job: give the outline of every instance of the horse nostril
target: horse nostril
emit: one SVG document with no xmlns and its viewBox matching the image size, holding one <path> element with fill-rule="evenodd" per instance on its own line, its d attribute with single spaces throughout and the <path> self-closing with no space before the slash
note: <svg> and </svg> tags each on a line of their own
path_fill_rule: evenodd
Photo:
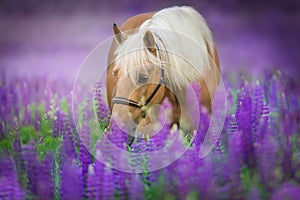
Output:
<svg viewBox="0 0 300 200">
<path fill-rule="evenodd" d="M 146 116 L 146 110 L 142 110 L 142 117 L 145 118 Z"/>
<path fill-rule="evenodd" d="M 146 106 L 142 106 L 144 107 L 141 107 L 142 117 L 145 118 L 147 114 L 146 108 L 147 110 Z"/>
</svg>

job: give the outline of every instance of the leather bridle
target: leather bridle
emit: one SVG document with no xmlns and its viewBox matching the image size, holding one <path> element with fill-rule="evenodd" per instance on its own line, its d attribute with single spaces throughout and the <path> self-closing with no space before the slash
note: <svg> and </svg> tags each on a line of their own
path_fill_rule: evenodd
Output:
<svg viewBox="0 0 300 200">
<path fill-rule="evenodd" d="M 143 104 L 139 102 L 123 97 L 121 97 L 117 96 L 113 97 L 112 102 L 114 104 L 120 104 L 138 108 L 142 110 L 142 116 L 145 117 L 146 117 L 146 107 L 151 101 L 158 91 L 161 86 L 164 85 L 165 85 L 165 67 L 163 63 L 161 61 L 161 56 L 160 51 L 158 47 L 157 43 L 155 43 L 156 49 L 157 49 L 160 61 L 160 80 L 152 92 Z M 161 40 L 160 37 L 159 39 Z"/>
</svg>

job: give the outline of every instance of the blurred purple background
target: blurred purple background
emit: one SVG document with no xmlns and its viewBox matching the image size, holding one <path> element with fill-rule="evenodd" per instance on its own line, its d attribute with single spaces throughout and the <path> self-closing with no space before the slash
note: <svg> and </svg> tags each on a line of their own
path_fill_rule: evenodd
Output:
<svg viewBox="0 0 300 200">
<path fill-rule="evenodd" d="M 194 0 L 182 1 L 177 0 L 161 1 L 141 1 L 137 0 L 115 1 L 75 1 L 71 0 L 63 1 L 58 0 L 44 1 L 38 1 L 28 0 L 24 1 L 10 0 L 1 0 L 0 5 L 0 62 L 1 74 L 5 70 L 9 77 L 14 74 L 30 76 L 43 75 L 53 78 L 62 78 L 73 81 L 81 63 L 91 50 L 99 43 L 112 35 L 111 27 L 114 21 L 120 25 L 129 17 L 142 12 L 158 10 L 171 5 L 190 5 L 196 8 L 207 20 L 209 25 L 213 32 L 218 47 L 223 73 L 234 76 L 243 71 L 256 79 L 264 70 L 279 68 L 287 74 L 297 80 L 300 74 L 300 47 L 300 1 L 296 0 L 278 1 L 279 0 L 267 1 L 253 0 L 249 1 L 235 0 L 222 0 L 214 1 L 204 0 L 198 1 Z"/>
</svg>

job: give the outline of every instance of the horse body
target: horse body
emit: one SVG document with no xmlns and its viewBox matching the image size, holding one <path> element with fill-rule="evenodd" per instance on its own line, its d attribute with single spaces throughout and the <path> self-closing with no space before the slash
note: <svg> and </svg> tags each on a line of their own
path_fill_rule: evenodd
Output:
<svg viewBox="0 0 300 200">
<path fill-rule="evenodd" d="M 199 103 L 211 111 L 213 96 L 219 82 L 220 68 L 217 51 L 210 31 L 201 15 L 193 9 L 189 7 L 171 7 L 155 13 L 154 12 L 137 15 L 130 18 L 122 25 L 120 29 L 114 24 L 113 29 L 115 37 L 110 50 L 108 58 L 107 80 L 106 82 L 108 103 L 112 112 L 112 116 L 116 116 L 122 122 L 129 132 L 138 127 L 144 127 L 156 118 L 149 118 L 149 111 L 144 117 L 141 109 L 136 107 L 116 104 L 111 103 L 116 96 L 124 97 L 135 102 L 141 102 L 152 94 L 161 78 L 159 75 L 161 67 L 161 55 L 165 55 L 169 60 L 165 63 L 168 68 L 165 73 L 165 78 L 169 84 L 159 88 L 147 107 L 156 104 L 161 104 L 164 98 L 168 98 L 172 105 L 172 124 L 177 124 L 186 131 L 190 131 L 194 128 L 189 123 L 191 115 L 185 107 L 185 88 L 189 82 L 198 82 L 200 86 L 201 97 Z M 201 66 L 195 69 L 188 66 L 182 60 L 176 60 L 178 55 L 172 55 L 159 50 L 158 43 L 160 39 L 160 47 L 165 46 L 167 51 L 175 41 L 169 41 L 176 39 L 159 32 L 155 28 L 170 30 L 186 35 L 194 41 L 201 49 L 201 55 L 192 55 L 191 60 L 199 61 Z M 137 52 L 125 52 L 131 49 L 131 45 L 135 47 L 140 46 L 146 50 L 137 49 Z M 175 77 L 177 73 L 174 73 L 168 69 L 177 66 L 178 76 L 183 76 L 184 78 Z M 135 80 L 144 80 L 146 75 L 146 84 L 138 85 Z M 137 71 L 133 65 L 146 65 Z M 139 57 L 144 57 L 148 58 L 139 62 Z M 184 56 L 191 56 L 183 50 L 181 54 L 187 54 Z M 130 93 L 129 88 L 136 88 Z M 199 73 L 192 71 L 198 69 Z M 177 27 L 184 26 L 184 28 L 175 28 Z M 182 24 L 175 24 L 179 21 Z M 176 96 L 173 90 L 177 91 Z M 201 57 L 200 61 L 197 56 Z M 181 123 L 185 121 L 188 123 Z"/>
</svg>

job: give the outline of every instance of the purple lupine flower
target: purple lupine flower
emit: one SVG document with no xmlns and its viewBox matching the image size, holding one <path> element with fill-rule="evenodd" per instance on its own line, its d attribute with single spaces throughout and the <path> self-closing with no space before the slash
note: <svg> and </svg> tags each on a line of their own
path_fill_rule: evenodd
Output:
<svg viewBox="0 0 300 200">
<path fill-rule="evenodd" d="M 199 154 L 190 154 L 194 149 L 194 144 L 201 144 L 206 133 L 205 129 L 209 124 L 209 117 L 200 117 L 200 125 L 195 141 L 183 157 L 178 161 L 173 163 L 166 168 L 155 173 L 144 173 L 139 176 L 126 176 L 116 170 L 110 170 L 111 174 L 104 177 L 112 177 L 111 185 L 106 185 L 105 194 L 109 194 L 108 197 L 102 195 L 102 190 L 104 167 L 102 163 L 95 161 L 95 166 L 89 165 L 93 167 L 94 173 L 88 172 L 87 189 L 94 188 L 92 194 L 95 199 L 106 198 L 121 198 L 142 199 L 145 193 L 151 193 L 153 188 L 161 187 L 162 191 L 182 197 L 189 198 L 191 194 L 199 192 L 199 197 L 224 199 L 233 198 L 261 198 L 261 194 L 274 199 L 297 198 L 299 188 L 297 184 L 299 180 L 299 144 L 297 135 L 299 128 L 299 104 L 299 91 L 290 87 L 284 77 L 277 77 L 273 76 L 272 80 L 264 80 L 266 101 L 262 101 L 261 88 L 255 88 L 251 110 L 243 98 L 248 95 L 243 90 L 239 93 L 236 119 L 232 119 L 232 130 L 230 135 L 228 130 L 223 131 L 225 137 L 221 138 L 218 148 L 222 147 L 222 153 L 227 153 L 227 157 L 222 154 L 211 154 L 203 160 L 192 157 Z M 7 161 L 5 152 L 0 159 L 0 195 L 10 199 L 25 199 L 25 192 L 18 182 L 17 171 L 19 175 L 19 179 L 23 179 L 22 174 L 28 173 L 27 198 L 41 198 L 42 194 L 50 200 L 53 195 L 53 182 L 51 174 L 53 161 L 51 155 L 47 155 L 45 161 L 38 161 L 34 143 L 30 143 L 21 147 L 17 132 L 13 147 L 14 161 Z M 37 79 L 15 78 L 11 81 L 14 85 L 0 85 L 0 134 L 1 142 L 11 141 L 9 132 L 13 127 L 12 121 L 7 119 L 18 119 L 19 113 L 18 108 L 24 106 L 27 123 L 18 121 L 18 124 L 24 125 L 35 122 L 39 116 L 35 114 L 33 120 L 30 105 L 38 105 L 42 100 L 48 110 L 50 99 L 54 99 L 58 103 L 61 97 L 68 95 L 60 82 L 54 83 Z M 61 117 L 53 121 L 53 136 L 63 135 L 64 141 L 61 163 L 62 181 L 61 198 L 83 198 L 83 169 L 79 161 L 84 162 L 84 156 L 78 159 L 74 147 L 80 147 L 78 136 L 74 131 L 75 127 L 67 115 L 63 113 Z M 165 147 L 164 141 L 172 140 L 169 128 L 166 124 L 158 135 L 151 137 L 148 141 L 138 140 L 131 151 L 141 152 L 130 161 L 134 169 L 138 166 L 148 167 L 154 164 L 149 162 L 149 157 L 143 156 L 142 152 L 154 151 Z M 243 164 L 249 165 L 246 159 L 256 155 L 255 160 L 258 164 L 249 167 L 255 178 L 251 178 L 248 193 L 243 193 L 242 186 L 239 180 L 239 170 Z M 121 135 L 113 133 L 110 138 L 114 144 L 121 144 L 123 140 Z M 102 151 L 111 154 L 110 158 L 114 158 L 114 152 L 109 147 Z M 246 90 L 253 91 L 244 81 L 241 86 Z M 24 172 L 19 172 L 19 163 L 23 160 Z M 173 146 L 171 152 L 176 155 L 178 146 Z M 250 151 L 247 145 L 254 146 L 254 154 Z M 156 182 L 161 173 L 162 184 Z M 56 179 L 56 186 L 60 187 L 60 181 Z M 249 122 L 246 114 L 250 109 Z M 243 130 L 249 128 L 253 130 L 249 132 Z M 70 192 L 75 192 L 75 196 L 69 195 Z M 224 178 L 224 173 L 228 173 L 228 177 Z M 232 196 L 228 196 L 228 187 Z M 88 110 L 87 117 L 91 114 Z M 189 171 L 181 171 L 185 168 Z M 224 128 L 228 129 L 229 125 Z"/>
<path fill-rule="evenodd" d="M 61 132 L 63 137 L 63 149 L 65 153 L 64 156 L 72 157 L 75 158 L 77 157 L 74 144 L 73 138 L 73 134 L 74 130 L 72 128 L 70 124 L 71 123 L 68 115 L 62 112 L 61 113 L 61 114 L 63 122 L 63 128 Z"/>
<path fill-rule="evenodd" d="M 221 136 L 218 137 L 217 134 L 217 130 L 215 129 L 217 129 L 214 124 L 210 125 L 212 126 L 212 136 L 214 137 L 214 141 L 216 141 L 215 146 L 213 148 L 213 152 L 216 154 L 221 154 L 225 153 L 223 151 L 223 145 L 221 141 Z"/>
<path fill-rule="evenodd" d="M 114 181 L 113 172 L 111 168 L 107 167 L 104 168 L 103 176 L 102 189 L 103 189 L 102 198 L 106 200 L 115 199 L 114 197 L 115 191 Z"/>
<path fill-rule="evenodd" d="M 124 132 L 114 123 L 113 122 L 110 128 L 111 129 L 109 134 L 107 134 L 108 139 L 118 148 L 125 150 L 127 149 L 127 145 L 128 135 Z"/>
<path fill-rule="evenodd" d="M 211 153 L 210 160 L 211 158 L 211 166 L 214 170 L 215 183 L 216 197 L 219 198 L 227 198 L 233 194 L 230 193 L 230 189 L 231 189 L 229 185 L 225 185 L 225 183 L 227 183 L 231 180 L 229 175 L 228 172 L 230 172 L 230 166 L 228 166 L 227 158 L 222 149 L 222 152 L 215 151 Z"/>
<path fill-rule="evenodd" d="M 100 198 L 99 194 L 97 197 L 97 191 L 99 188 L 99 186 L 97 180 L 98 177 L 96 175 L 94 169 L 94 167 L 91 163 L 88 168 L 87 181 L 87 186 L 86 190 L 87 192 L 86 197 L 89 199 L 95 200 Z"/>
<path fill-rule="evenodd" d="M 31 100 L 30 95 L 29 86 L 29 82 L 25 77 L 24 79 L 21 86 L 22 96 L 22 105 L 23 103 L 24 107 L 27 107 L 30 103 Z"/>
<path fill-rule="evenodd" d="M 170 193 L 175 194 L 177 193 L 179 189 L 177 184 L 174 184 L 178 182 L 177 170 L 178 166 L 178 160 L 176 160 L 176 161 L 172 163 L 164 168 L 158 171 L 156 172 L 158 172 L 160 176 L 159 177 L 163 184 L 163 190 Z M 173 184 L 168 184 L 171 183 Z"/>
<path fill-rule="evenodd" d="M 21 146 L 21 144 L 19 136 L 18 131 L 16 131 L 14 142 L 13 144 L 14 156 L 16 158 L 15 161 L 17 160 L 20 161 L 22 156 L 21 155 L 21 149 L 22 151 Z"/>
<path fill-rule="evenodd" d="M 170 132 L 171 124 L 170 114 L 172 113 L 172 107 L 171 103 L 168 98 L 165 98 L 162 103 L 161 106 L 163 108 L 164 112 L 161 111 L 158 117 L 158 122 L 156 123 L 160 123 L 161 129 L 156 134 L 149 138 L 146 144 L 147 146 L 146 151 L 149 152 L 156 151 L 162 149 L 166 144 L 168 138 L 169 140 L 171 136 L 172 137 Z M 164 125 L 163 123 L 164 121 Z"/>
<path fill-rule="evenodd" d="M 285 140 L 286 141 L 282 144 L 283 146 L 283 156 L 281 162 L 283 175 L 285 180 L 289 180 L 290 178 L 294 176 L 294 171 L 292 163 L 292 153 L 293 155 L 292 143 L 289 138 Z"/>
<path fill-rule="evenodd" d="M 263 140 L 260 147 L 259 147 L 257 155 L 258 154 L 259 155 L 258 160 L 258 167 L 260 175 L 261 182 L 268 188 L 266 189 L 271 189 L 276 186 L 275 174 L 275 170 L 277 166 L 277 160 L 278 156 L 279 156 L 277 152 L 278 146 L 275 140 L 273 135 L 267 134 Z"/>
<path fill-rule="evenodd" d="M 279 189 L 273 194 L 271 199 L 274 200 L 281 200 L 286 199 L 295 200 L 300 198 L 300 187 L 299 185 L 300 184 L 296 185 L 289 183 L 283 183 Z"/>
<path fill-rule="evenodd" d="M 13 100 L 13 95 L 12 95 L 10 90 L 13 90 L 11 87 L 8 91 L 7 89 L 6 100 L 5 108 L 6 110 L 6 116 L 7 122 L 10 122 L 11 123 L 13 119 L 15 113 L 14 112 L 14 104 L 13 106 L 14 102 L 13 104 L 14 98 Z"/>
<path fill-rule="evenodd" d="M 13 157 L 16 167 L 16 168 L 20 182 L 22 186 L 26 186 L 25 185 L 26 169 L 24 165 L 24 162 L 22 156 L 22 152 L 21 143 L 19 137 L 18 131 L 16 131 L 15 139 L 13 144 L 13 148 L 14 152 L 13 153 Z"/>
<path fill-rule="evenodd" d="M 289 103 L 288 112 L 289 120 L 287 120 L 291 123 L 286 122 L 286 123 L 291 125 L 291 132 L 294 134 L 296 134 L 299 127 L 300 121 L 300 101 L 298 100 L 299 98 L 297 94 L 299 94 L 300 92 L 298 91 L 292 93 L 287 96 Z"/>
<path fill-rule="evenodd" d="M 258 188 L 254 187 L 253 187 L 247 195 L 247 200 L 254 200 L 252 199 L 258 200 L 262 200 L 263 198 L 261 192 Z"/>
<path fill-rule="evenodd" d="M 9 91 L 9 85 L 5 85 L 1 86 L 1 100 L 0 98 L 2 107 L 1 111 L 2 109 L 2 115 L 3 113 L 2 117 L 5 119 L 6 123 L 8 120 L 9 122 L 8 117 L 11 113 L 9 112 L 9 108 L 6 107 L 7 103 L 7 99 Z"/>
<path fill-rule="evenodd" d="M 214 173 L 214 169 L 212 165 L 212 161 L 211 161 L 209 156 L 200 160 L 200 166 L 198 174 L 198 180 L 197 191 L 199 192 L 199 196 L 201 197 L 205 197 L 205 199 L 215 199 L 215 194 L 216 196 L 214 189 L 216 184 L 215 181 Z"/>
<path fill-rule="evenodd" d="M 194 142 L 196 146 L 198 152 L 200 149 L 201 145 L 203 142 L 206 135 L 207 134 L 210 123 L 210 118 L 209 114 L 206 109 L 200 109 L 200 123 L 198 127 L 197 133 L 194 139 Z"/>
<path fill-rule="evenodd" d="M 246 85 L 238 94 L 237 103 L 238 104 L 236 113 L 236 117 L 239 129 L 242 131 L 242 139 L 244 158 L 244 162 L 250 167 L 254 167 L 256 158 L 255 157 L 255 153 L 253 143 L 254 139 L 252 133 L 251 117 L 252 107 L 252 102 L 250 94 L 248 89 Z"/>
<path fill-rule="evenodd" d="M 7 81 L 5 68 L 1 68 L 0 71 L 1 69 L 0 73 L 1 77 L 0 75 L 0 86 L 6 84 Z"/>
<path fill-rule="evenodd" d="M 289 102 L 287 100 L 286 94 L 283 92 L 282 92 L 279 97 L 279 111 L 283 117 L 286 117 L 289 106 L 288 104 Z"/>
<path fill-rule="evenodd" d="M 260 119 L 259 120 L 258 125 L 255 132 L 254 133 L 255 137 L 255 141 L 259 143 L 260 142 L 262 141 L 265 136 L 270 125 L 270 110 L 268 105 L 267 105 L 265 101 L 261 108 L 262 112 L 262 115 Z"/>
<path fill-rule="evenodd" d="M 129 198 L 127 199 L 137 200 L 144 199 L 144 190 L 143 183 L 140 176 L 137 174 L 133 174 L 130 176 L 129 183 L 131 184 L 128 184 Z"/>
<path fill-rule="evenodd" d="M 77 165 L 75 163 L 73 159 L 71 158 L 65 158 L 63 161 L 61 169 L 61 195 L 60 195 L 62 199 L 82 199 L 83 197 L 83 188 L 84 190 L 83 184 L 81 168 Z"/>
<path fill-rule="evenodd" d="M 100 199 L 101 196 L 103 192 L 103 188 L 102 186 L 103 180 L 103 176 L 105 165 L 99 161 L 97 159 L 98 155 L 96 154 L 99 152 L 96 152 L 94 168 L 95 176 L 96 179 L 94 183 L 95 191 L 95 195 L 96 199 Z"/>
<path fill-rule="evenodd" d="M 81 137 L 78 131 L 75 122 L 74 124 L 74 120 L 71 120 L 70 126 L 72 134 L 72 138 L 73 144 L 75 147 L 80 147 L 81 139 Z"/>
<path fill-rule="evenodd" d="M 36 192 L 37 197 L 47 200 L 48 198 L 49 200 L 54 199 L 54 182 L 52 176 L 54 172 L 54 161 L 53 154 L 50 152 L 48 152 L 46 156 L 45 160 L 39 162 L 39 164 L 37 167 L 38 172 L 37 173 L 37 189 L 36 187 L 37 194 Z"/>
<path fill-rule="evenodd" d="M 1 108 L 0 106 L 1 110 L 0 108 L 1 114 L 1 118 L 3 118 L 4 120 L 5 114 L 4 116 L 6 108 L 5 105 L 6 105 L 7 91 L 7 85 L 3 83 L 4 84 L 0 85 L 0 102 Z"/>
<path fill-rule="evenodd" d="M 259 120 L 263 113 L 263 110 L 262 110 L 264 103 L 264 96 L 262 87 L 260 86 L 260 82 L 258 81 L 257 80 L 256 85 L 254 91 L 254 98 L 252 114 L 252 128 L 254 133 L 256 133 Z"/>
<path fill-rule="evenodd" d="M 82 174 L 80 175 L 84 178 L 83 179 L 84 188 L 87 188 L 87 178 L 88 174 L 89 166 L 91 163 L 90 144 L 90 128 L 84 124 L 82 125 L 80 132 L 80 138 L 81 140 L 79 145 L 80 147 L 79 159 L 81 163 L 82 170 Z M 86 197 L 88 191 L 86 189 L 84 192 Z"/>
<path fill-rule="evenodd" d="M 43 197 L 43 199 L 53 199 L 54 197 L 54 184 L 52 178 L 54 167 L 53 163 L 54 163 L 52 154 L 47 153 L 46 158 L 44 161 L 38 161 L 35 147 L 35 143 L 31 141 L 29 144 L 22 146 L 22 156 L 24 161 L 24 165 L 26 169 L 27 173 L 28 180 L 27 185 L 27 191 L 30 196 L 35 197 Z"/>
<path fill-rule="evenodd" d="M 114 144 L 113 145 L 107 136 L 112 133 L 108 132 L 104 132 L 102 136 L 102 139 L 97 141 L 97 142 L 95 145 L 95 160 L 97 160 L 103 162 L 105 165 L 110 166 L 114 166 L 117 164 L 119 156 L 115 151 L 116 148 Z"/>
<path fill-rule="evenodd" d="M 232 116 L 231 127 L 231 135 L 229 143 L 228 156 L 228 165 L 231 182 L 231 192 L 233 196 L 235 196 L 239 193 L 241 192 L 239 177 L 241 167 L 242 167 L 244 159 L 244 157 L 242 149 L 242 135 L 238 130 L 234 115 Z"/>
<path fill-rule="evenodd" d="M 142 167 L 146 165 L 147 168 L 147 164 L 143 158 L 143 156 L 147 150 L 147 143 L 144 139 L 140 138 L 138 138 L 136 142 L 132 144 L 130 148 L 130 152 L 133 152 L 134 154 L 130 156 L 128 161 L 130 168 L 131 166 L 131 171 L 134 172 L 139 171 L 139 170 L 144 168 Z"/>
<path fill-rule="evenodd" d="M 284 93 L 283 95 L 282 93 L 281 98 L 282 99 L 279 99 L 281 107 L 280 112 L 280 121 L 282 122 L 279 126 L 279 131 L 283 133 L 278 136 L 281 140 L 279 141 L 281 146 L 282 146 L 283 152 L 283 156 L 281 161 L 282 169 L 284 175 L 284 179 L 287 180 L 294 176 L 294 171 L 292 163 L 293 149 L 293 145 L 290 137 L 300 129 L 297 128 L 293 130 L 294 126 L 293 125 L 293 121 L 287 113 L 287 104 Z"/>
<path fill-rule="evenodd" d="M 55 113 L 55 118 L 52 122 L 52 134 L 54 138 L 57 138 L 60 134 L 61 136 L 63 129 L 64 131 L 64 124 L 63 117 L 65 114 L 61 111 L 59 111 Z"/>
<path fill-rule="evenodd" d="M 11 89 L 12 97 L 13 100 L 14 114 L 17 118 L 19 121 L 20 113 L 21 103 L 18 91 L 19 90 L 15 87 L 18 87 L 17 85 L 13 88 Z"/>
<path fill-rule="evenodd" d="M 115 190 L 115 194 L 116 198 L 121 200 L 124 199 L 128 199 L 128 192 L 127 188 L 126 183 L 128 180 L 129 174 L 125 172 L 120 171 L 115 169 L 112 169 L 114 180 Z"/>
<path fill-rule="evenodd" d="M 79 160 L 81 161 L 82 167 L 82 176 L 84 177 L 84 181 L 86 179 L 86 175 L 88 171 L 88 167 L 91 163 L 90 145 L 90 128 L 84 124 L 81 129 L 80 132 L 80 136 L 81 140 L 80 145 L 80 149 Z"/>
<path fill-rule="evenodd" d="M 143 174 L 144 182 L 145 182 L 149 185 L 153 183 L 156 183 L 158 179 L 160 174 L 159 171 L 155 172 L 148 172 L 148 169 L 151 169 L 156 163 L 154 162 L 160 162 L 155 160 L 156 160 L 151 153 L 157 153 L 157 151 L 162 151 L 171 142 L 174 136 L 174 133 L 170 131 L 170 120 L 167 119 L 166 123 L 165 124 L 161 124 L 162 128 L 158 133 L 151 137 L 146 141 L 145 154 L 144 154 L 140 152 L 140 153 L 143 157 L 145 161 L 144 163 L 145 167 L 145 171 Z M 165 107 L 168 113 L 170 111 L 168 105 L 169 101 L 163 103 L 168 104 Z M 168 155 L 162 154 L 160 154 L 161 158 L 158 159 L 160 160 L 164 160 L 163 157 Z"/>
<path fill-rule="evenodd" d="M 5 126 L 5 122 L 1 120 L 0 121 L 0 138 L 1 140 L 5 138 L 5 131 L 6 127 Z"/>
<path fill-rule="evenodd" d="M 236 116 L 239 127 L 245 133 L 246 133 L 251 136 L 251 120 L 252 104 L 252 100 L 250 94 L 250 93 L 247 87 L 243 87 L 239 93 L 238 92 L 237 103 L 237 107 Z"/>
<path fill-rule="evenodd" d="M 18 182 L 18 178 L 14 164 L 13 159 L 9 157 L 5 158 L 0 158 L 0 198 L 3 199 L 8 199 L 21 200 L 25 199 L 25 192 Z"/>
<path fill-rule="evenodd" d="M 82 121 L 83 124 L 89 123 L 90 119 L 94 117 L 95 113 L 94 113 L 92 105 L 94 105 L 94 101 L 92 92 L 89 89 L 86 95 L 84 95 L 84 98 L 80 106 Z M 75 111 L 78 112 L 80 111 Z"/>
<path fill-rule="evenodd" d="M 22 146 L 22 156 L 26 170 L 27 174 L 27 192 L 30 196 L 33 195 L 37 195 L 38 191 L 37 192 L 38 184 L 38 168 L 39 164 L 36 152 L 36 143 L 33 141 L 31 141 L 27 144 Z"/>
<path fill-rule="evenodd" d="M 230 130 L 231 136 L 232 136 L 238 133 L 239 131 L 237 130 L 239 130 L 235 115 L 234 114 L 231 116 L 230 125 Z"/>
<path fill-rule="evenodd" d="M 103 87 L 102 83 L 100 81 L 95 84 L 94 93 L 94 98 L 96 109 L 98 120 L 99 122 L 104 124 L 108 124 L 110 116 L 109 111 L 108 104 L 107 106 L 103 99 L 102 94 L 103 90 L 102 92 Z"/>
<path fill-rule="evenodd" d="M 278 108 L 278 95 L 279 97 L 278 92 L 280 91 L 277 79 L 275 75 L 273 73 L 273 76 L 271 80 L 270 79 L 270 84 L 269 88 L 270 87 L 268 91 L 269 91 L 269 95 L 267 101 L 270 106 L 271 110 L 271 111 L 276 112 L 277 112 Z"/>
<path fill-rule="evenodd" d="M 177 164 L 177 170 L 178 178 L 177 187 L 181 189 L 178 192 L 180 200 L 181 199 L 185 199 L 189 193 L 190 191 L 195 190 L 199 180 L 200 161 L 198 151 L 197 153 L 195 146 L 193 146 L 188 149 L 180 159 L 178 159 Z"/>
</svg>

